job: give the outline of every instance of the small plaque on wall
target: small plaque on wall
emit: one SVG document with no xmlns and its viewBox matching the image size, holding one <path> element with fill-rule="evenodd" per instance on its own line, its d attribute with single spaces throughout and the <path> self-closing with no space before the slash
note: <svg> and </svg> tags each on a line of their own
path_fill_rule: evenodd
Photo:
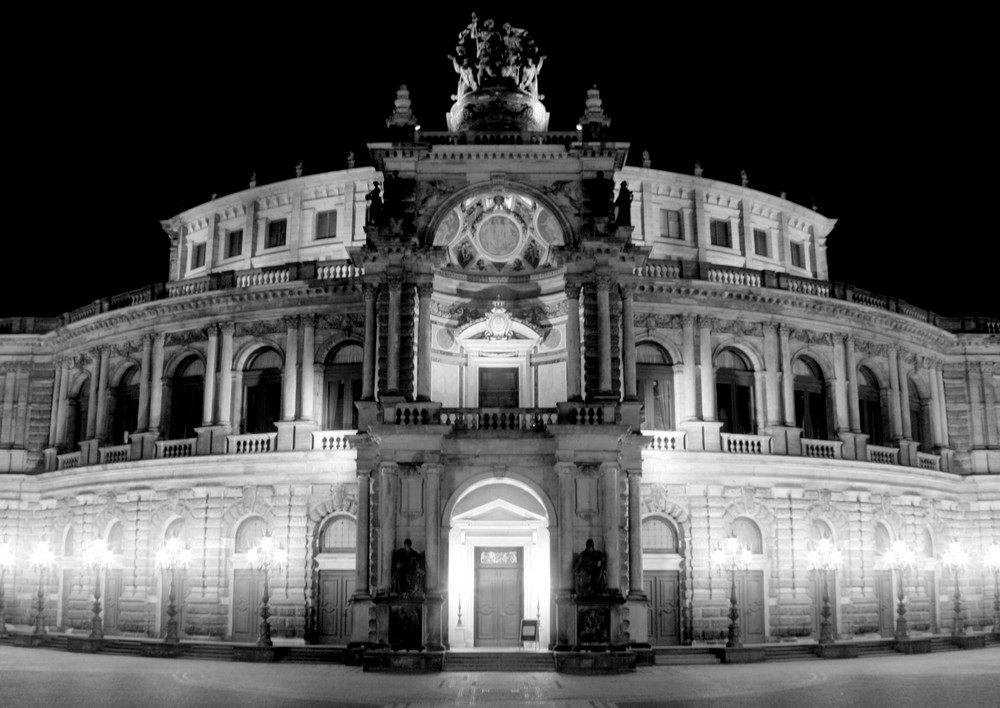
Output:
<svg viewBox="0 0 1000 708">
<path fill-rule="evenodd" d="M 538 621 L 522 619 L 521 622 L 520 637 L 521 641 L 538 641 Z"/>
</svg>

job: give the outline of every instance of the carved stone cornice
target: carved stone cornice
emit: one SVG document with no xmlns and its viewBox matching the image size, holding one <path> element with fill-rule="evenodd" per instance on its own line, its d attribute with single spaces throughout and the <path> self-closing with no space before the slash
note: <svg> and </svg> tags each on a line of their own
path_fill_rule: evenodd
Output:
<svg viewBox="0 0 1000 708">
<path fill-rule="evenodd" d="M 318 321 L 328 329 L 342 331 L 349 334 L 355 330 L 363 330 L 365 325 L 366 319 L 363 313 L 353 312 L 346 312 L 339 314 L 328 314 L 319 316 Z"/>
<path fill-rule="evenodd" d="M 811 345 L 818 344 L 833 345 L 833 334 L 826 332 L 819 332 L 808 329 L 795 328 L 791 330 L 791 338 Z"/>
<path fill-rule="evenodd" d="M 224 335 L 233 335 L 235 331 L 235 323 L 228 321 L 226 322 L 222 322 L 218 324 L 218 328 L 220 333 Z"/>
<path fill-rule="evenodd" d="M 279 320 L 259 320 L 251 322 L 241 322 L 236 324 L 236 335 L 242 337 L 255 337 L 280 333 L 285 331 L 284 324 Z"/>
<path fill-rule="evenodd" d="M 299 315 L 291 315 L 289 316 L 284 316 L 280 318 L 281 323 L 283 327 L 286 331 L 297 330 L 299 326 Z"/>
<path fill-rule="evenodd" d="M 184 346 L 189 345 L 195 342 L 200 342 L 205 341 L 204 330 L 187 330 L 180 332 L 169 332 L 165 334 L 165 346 L 171 347 L 178 346 Z"/>
<path fill-rule="evenodd" d="M 636 314 L 636 326 L 643 328 L 650 332 L 657 329 L 681 329 L 686 318 L 693 322 L 693 317 L 686 315 L 651 313 Z"/>
<path fill-rule="evenodd" d="M 761 323 L 742 320 L 731 320 L 713 319 L 712 326 L 712 332 L 727 333 L 745 336 L 763 336 L 763 327 Z"/>
</svg>

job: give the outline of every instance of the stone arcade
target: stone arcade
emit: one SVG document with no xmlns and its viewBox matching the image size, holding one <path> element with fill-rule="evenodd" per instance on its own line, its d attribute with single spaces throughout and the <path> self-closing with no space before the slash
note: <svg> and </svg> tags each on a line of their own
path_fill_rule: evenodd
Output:
<svg viewBox="0 0 1000 708">
<path fill-rule="evenodd" d="M 992 576 L 977 560 L 1000 535 L 999 322 L 949 318 L 829 280 L 825 244 L 835 222 L 800 205 L 739 185 L 625 164 L 629 144 L 614 141 L 598 89 L 589 91 L 577 131 L 553 132 L 538 87 L 544 57 L 528 32 L 473 19 L 452 55 L 459 82 L 445 132 L 418 130 L 408 90 L 399 87 L 385 141 L 369 144 L 373 166 L 298 177 L 215 199 L 163 222 L 172 243 L 169 282 L 101 300 L 60 317 L 0 319 L 0 535 L 14 555 L 0 577 L 0 612 L 12 630 L 34 623 L 36 593 L 44 596 L 43 625 L 81 633 L 90 629 L 94 584 L 78 553 L 94 536 L 107 540 L 114 558 L 102 581 L 104 635 L 156 638 L 165 633 L 170 580 L 153 562 L 166 538 L 181 537 L 193 560 L 175 576 L 180 639 L 256 640 L 263 579 L 250 565 L 247 552 L 268 532 L 287 550 L 287 563 L 270 574 L 270 622 L 275 642 L 345 645 L 387 661 L 401 651 L 426 669 L 446 650 L 521 646 L 522 620 L 537 622 L 539 648 L 623 657 L 626 667 L 654 646 L 724 642 L 730 625 L 730 577 L 713 562 L 713 551 L 733 534 L 749 549 L 749 563 L 733 576 L 741 640 L 750 644 L 820 636 L 822 579 L 806 560 L 815 541 L 829 537 L 845 560 L 829 578 L 830 619 L 835 637 L 893 636 L 896 592 L 905 594 L 910 632 L 929 634 L 952 626 L 951 578 L 940 558 L 947 542 L 958 537 L 975 561 L 959 577 L 969 631 L 995 630 Z M 42 578 L 30 565 L 31 547 L 44 538 L 57 550 L 54 566 Z M 916 561 L 895 574 L 883 554 L 900 539 L 916 550 Z"/>
</svg>

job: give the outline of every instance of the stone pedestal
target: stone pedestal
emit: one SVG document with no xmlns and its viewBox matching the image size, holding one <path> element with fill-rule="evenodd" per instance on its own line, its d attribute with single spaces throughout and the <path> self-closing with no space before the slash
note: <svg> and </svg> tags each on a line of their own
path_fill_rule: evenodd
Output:
<svg viewBox="0 0 1000 708">
<path fill-rule="evenodd" d="M 390 595 L 373 597 L 376 616 L 377 636 L 377 643 L 394 651 L 420 651 L 424 649 L 425 598 L 421 597 L 405 597 Z"/>
<path fill-rule="evenodd" d="M 979 649 L 985 647 L 986 634 L 968 634 L 966 635 L 952 637 L 950 642 L 961 649 Z"/>
<path fill-rule="evenodd" d="M 839 432 L 838 436 L 842 443 L 842 454 L 844 459 L 853 460 L 866 460 L 866 443 L 868 435 L 864 434 L 844 431 L 846 432 Z"/>
<path fill-rule="evenodd" d="M 313 445 L 312 436 L 313 432 L 317 431 L 320 427 L 317 423 L 304 421 L 297 421 L 294 423 L 293 442 L 294 449 L 300 451 L 306 451 L 311 450 Z"/>
<path fill-rule="evenodd" d="M 195 432 L 197 437 L 196 450 L 198 455 L 225 454 L 227 445 L 227 436 L 232 434 L 232 428 L 228 426 L 204 426 L 195 428 Z"/>
<path fill-rule="evenodd" d="M 764 434 L 771 436 L 772 454 L 784 455 L 801 456 L 801 447 L 802 429 L 797 427 L 777 426 L 768 426 L 763 429 Z"/>
<path fill-rule="evenodd" d="M 23 634 L 17 634 L 13 636 L 13 642 L 14 646 L 19 647 L 36 648 L 42 646 L 47 639 L 47 635 Z"/>
<path fill-rule="evenodd" d="M 71 635 L 67 637 L 67 650 L 71 652 L 82 653 L 97 653 L 103 650 L 104 644 L 104 639 L 100 638 L 91 638 L 87 636 L 75 636 Z"/>
<path fill-rule="evenodd" d="M 919 467 L 917 456 L 920 444 L 912 440 L 900 438 L 894 441 L 898 446 L 900 451 L 899 458 L 899 464 L 903 466 L 914 467 Z"/>
<path fill-rule="evenodd" d="M 686 433 L 686 449 L 693 451 L 721 451 L 721 429 L 723 425 L 721 422 L 687 421 L 679 425 L 679 429 Z"/>
<path fill-rule="evenodd" d="M 130 460 L 151 459 L 155 456 L 154 449 L 154 443 L 158 440 L 160 435 L 158 431 L 146 431 L 148 432 L 134 433 L 129 437 L 130 447 Z"/>
<path fill-rule="evenodd" d="M 100 441 L 97 439 L 90 439 L 88 440 L 83 440 L 79 442 L 80 456 L 80 465 L 85 466 L 97 464 L 99 460 L 99 451 Z"/>
</svg>

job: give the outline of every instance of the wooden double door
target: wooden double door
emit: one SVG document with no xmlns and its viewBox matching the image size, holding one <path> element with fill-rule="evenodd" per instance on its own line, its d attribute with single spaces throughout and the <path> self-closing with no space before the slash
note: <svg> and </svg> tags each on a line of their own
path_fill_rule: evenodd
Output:
<svg viewBox="0 0 1000 708">
<path fill-rule="evenodd" d="M 521 548 L 494 548 L 476 547 L 475 578 L 475 622 L 474 647 L 520 647 L 520 623 L 523 613 L 523 557 Z"/>
<path fill-rule="evenodd" d="M 354 570 L 320 570 L 319 575 L 318 635 L 316 640 L 321 644 L 346 645 L 350 641 L 353 627 L 350 601 L 355 589 L 356 576 Z"/>
<path fill-rule="evenodd" d="M 743 643 L 764 643 L 766 634 L 765 613 L 764 574 L 762 570 L 749 570 L 736 573 L 736 580 L 737 598 L 740 615 L 738 622 L 741 630 L 741 635 Z"/>
<path fill-rule="evenodd" d="M 680 645 L 680 626 L 681 622 L 680 601 L 680 585 L 679 570 L 645 572 L 643 576 L 644 588 L 648 601 L 648 615 L 649 641 L 653 646 Z"/>
<path fill-rule="evenodd" d="M 264 579 L 263 572 L 256 572 L 248 569 L 234 571 L 233 604 L 233 619 L 232 642 L 255 642 L 259 633 L 260 618 L 259 614 L 261 606 L 264 586 Z"/>
</svg>

